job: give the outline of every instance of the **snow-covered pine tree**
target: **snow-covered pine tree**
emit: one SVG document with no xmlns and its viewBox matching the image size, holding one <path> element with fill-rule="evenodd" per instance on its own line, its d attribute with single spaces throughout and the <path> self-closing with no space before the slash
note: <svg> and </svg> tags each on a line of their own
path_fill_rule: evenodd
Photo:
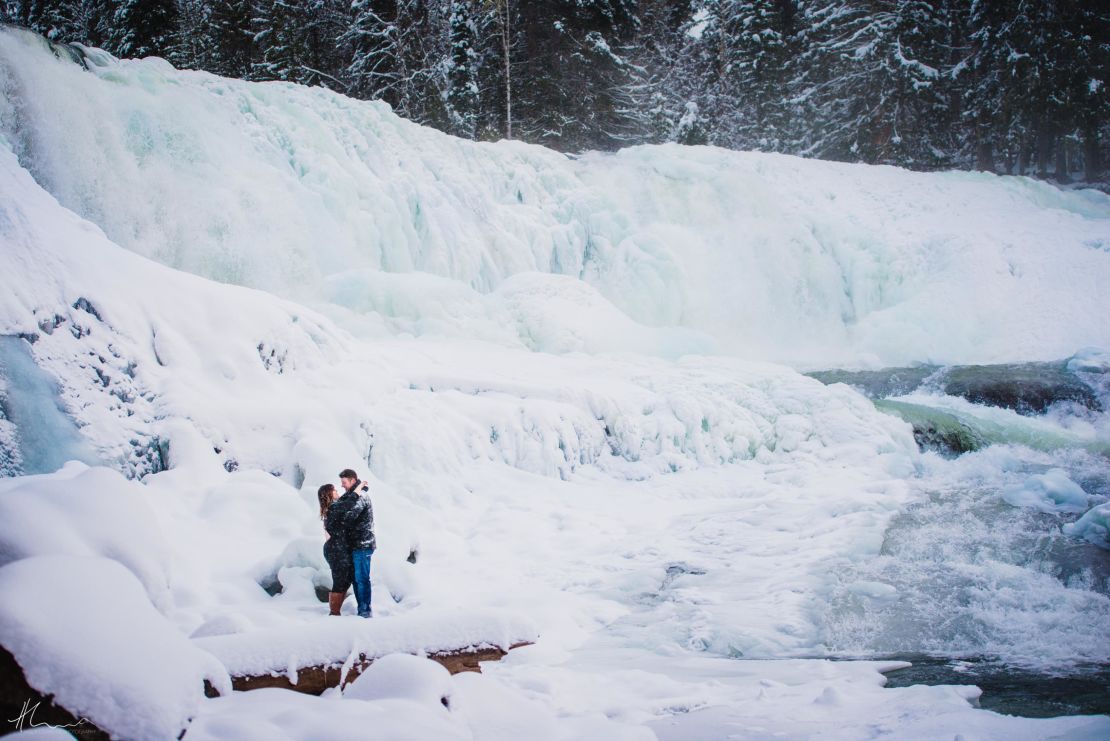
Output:
<svg viewBox="0 0 1110 741">
<path fill-rule="evenodd" d="M 635 141 L 635 106 L 630 90 L 633 80 L 631 66 L 624 57 L 624 45 L 634 37 L 636 21 L 634 0 L 552 0 L 551 2 L 517 3 L 518 27 L 522 40 L 517 81 L 513 113 L 522 138 L 566 151 L 580 151 L 588 149 L 612 149 Z"/>
<path fill-rule="evenodd" d="M 795 99 L 803 108 L 806 125 L 795 147 L 801 153 L 819 158 L 907 165 L 925 169 L 946 165 L 950 154 L 946 133 L 948 103 L 943 70 L 949 55 L 944 41 L 948 38 L 947 3 L 921 0 L 809 0 L 799 5 L 807 28 L 804 49 L 799 60 L 799 74 L 794 81 Z"/>
<path fill-rule="evenodd" d="M 352 94 L 360 98 L 380 98 L 395 108 L 400 106 L 401 92 L 400 79 L 405 73 L 403 61 L 397 53 L 398 37 L 400 33 L 398 26 L 398 0 L 354 0 L 351 5 L 352 19 L 343 36 L 345 45 L 350 48 L 350 60 L 346 72 Z"/>
<path fill-rule="evenodd" d="M 348 87 L 341 76 L 344 59 L 337 43 L 347 23 L 347 8 L 344 0 L 258 0 L 254 7 L 252 22 L 252 37 L 257 50 L 251 65 L 250 78 L 258 80 L 282 80 L 343 90 Z"/>
<path fill-rule="evenodd" d="M 77 42 L 95 46 L 102 45 L 106 37 L 112 13 L 108 0 L 9 0 L 5 3 L 0 3 L 0 20 L 28 28 L 53 41 L 62 42 Z"/>
<path fill-rule="evenodd" d="M 479 118 L 480 92 L 479 86 L 480 54 L 477 44 L 479 33 L 477 26 L 478 19 L 473 3 L 468 0 L 450 0 L 449 24 L 450 28 L 450 53 L 448 71 L 447 109 L 451 133 L 471 139 L 476 138 Z"/>
<path fill-rule="evenodd" d="M 1011 154 L 1020 144 L 1021 136 L 1016 126 L 1020 104 L 1017 94 L 1018 87 L 1012 61 L 1013 45 L 1010 38 L 1017 2 L 1002 0 L 998 2 L 984 2 L 973 0 L 969 11 L 968 26 L 969 52 L 965 61 L 957 70 L 961 76 L 963 130 L 969 147 L 974 153 L 975 167 L 992 172 L 996 166 L 996 156 L 1001 154 L 1012 162 Z"/>
<path fill-rule="evenodd" d="M 698 130 L 697 104 L 692 102 L 699 83 L 696 77 L 690 74 L 687 63 L 692 40 L 687 34 L 694 10 L 694 0 L 638 0 L 634 39 L 624 47 L 624 55 L 629 64 L 628 96 L 632 102 L 630 117 L 634 122 L 637 141 L 652 143 L 680 140 L 686 143 L 704 143 L 704 133 Z"/>
<path fill-rule="evenodd" d="M 178 19 L 178 8 L 174 0 L 114 0 L 114 8 L 104 45 L 106 49 L 117 56 L 137 58 L 148 56 L 166 56 L 173 46 L 176 39 Z"/>
<path fill-rule="evenodd" d="M 173 42 L 166 56 L 168 60 L 178 68 L 185 68 L 211 70 L 218 66 L 218 49 L 212 38 L 212 3 L 208 0 L 177 0 L 177 20 Z"/>
<path fill-rule="evenodd" d="M 389 103 L 400 115 L 420 123 L 447 129 L 450 121 L 446 100 L 450 29 L 450 5 L 443 2 L 426 2 L 422 0 L 355 0 L 352 4 L 352 20 L 341 40 L 350 50 L 350 60 L 345 72 L 352 94 L 361 98 L 379 98 Z"/>
<path fill-rule="evenodd" d="M 727 56 L 728 41 L 724 21 L 725 17 L 724 0 L 696 0 L 694 11 L 684 31 L 687 47 L 679 63 L 683 72 L 682 79 L 686 81 L 680 117 L 673 135 L 679 143 L 706 143 L 729 147 L 732 133 L 729 123 L 732 119 L 733 97 L 727 70 Z"/>
<path fill-rule="evenodd" d="M 1074 61 L 1068 86 L 1075 127 L 1082 142 L 1083 178 L 1088 183 L 1098 182 L 1102 175 L 1103 164 L 1106 160 L 1105 150 L 1110 144 L 1110 31 L 1110 11 L 1096 4 L 1079 2 L 1072 5 L 1073 19 L 1067 25 L 1070 43 L 1075 47 Z"/>
<path fill-rule="evenodd" d="M 212 46 L 210 53 L 211 65 L 200 67 L 216 74 L 232 77 L 244 77 L 250 74 L 254 53 L 253 36 L 251 32 L 252 7 L 251 0 L 204 0 L 210 9 L 205 17 L 207 28 L 203 36 Z"/>
<path fill-rule="evenodd" d="M 735 103 L 728 107 L 728 120 L 718 125 L 728 130 L 728 144 L 735 148 L 768 151 L 782 151 L 788 147 L 792 110 L 786 86 L 791 76 L 790 65 L 794 57 L 793 51 L 795 4 L 793 0 L 728 0 L 717 4 L 723 36 L 719 51 L 725 55 L 721 63 L 726 96 Z"/>
</svg>

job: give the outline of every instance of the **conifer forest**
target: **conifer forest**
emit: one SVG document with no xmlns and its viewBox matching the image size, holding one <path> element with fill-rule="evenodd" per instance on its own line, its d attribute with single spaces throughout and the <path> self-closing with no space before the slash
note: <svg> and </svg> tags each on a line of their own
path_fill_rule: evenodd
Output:
<svg viewBox="0 0 1110 741">
<path fill-rule="evenodd" d="M 570 153 L 651 143 L 674 142 L 786 153 L 831 160 L 896 165 L 920 170 L 973 169 L 1034 176 L 1064 183 L 1107 184 L 1102 165 L 1110 159 L 1110 99 L 1106 88 L 1110 55 L 1110 4 L 1085 0 L 0 0 L 0 21 L 30 28 L 54 41 L 98 46 L 119 57 L 161 56 L 177 67 L 254 80 L 276 80 L 323 86 L 360 99 L 381 99 L 406 118 L 472 140 L 520 139 Z"/>
</svg>

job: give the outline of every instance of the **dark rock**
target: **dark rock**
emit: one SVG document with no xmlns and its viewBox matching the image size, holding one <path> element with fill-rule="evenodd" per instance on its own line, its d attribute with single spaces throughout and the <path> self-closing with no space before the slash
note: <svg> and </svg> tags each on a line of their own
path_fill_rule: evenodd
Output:
<svg viewBox="0 0 1110 741">
<path fill-rule="evenodd" d="M 1010 409 L 1027 416 L 1042 414 L 1052 405 L 1062 402 L 1074 402 L 1094 411 L 1102 411 L 1102 405 L 1091 387 L 1071 373 L 1063 363 L 1027 363 L 1029 364 L 953 367 L 944 374 L 943 387 L 946 394 L 962 397 L 974 403 Z"/>
<path fill-rule="evenodd" d="M 65 317 L 56 314 L 51 317 L 45 317 L 39 320 L 38 325 L 40 330 L 47 335 L 52 335 L 53 331 L 66 321 Z"/>
<path fill-rule="evenodd" d="M 283 592 L 283 588 L 275 573 L 268 576 L 260 581 L 260 585 L 268 595 L 272 597 L 280 594 Z"/>
<path fill-rule="evenodd" d="M 103 321 L 102 317 L 94 306 L 84 297 L 80 297 L 73 305 L 74 310 L 75 309 L 81 310 L 95 317 L 99 321 Z"/>
<path fill-rule="evenodd" d="M 933 408 L 889 400 L 878 400 L 874 403 L 877 409 L 901 418 L 912 426 L 914 438 L 920 449 L 934 451 L 946 456 L 955 456 L 981 449 L 989 444 L 980 434 L 953 415 Z"/>
<path fill-rule="evenodd" d="M 982 448 L 982 443 L 970 429 L 964 430 L 957 430 L 940 428 L 933 424 L 913 425 L 913 436 L 918 446 L 922 451 L 931 450 L 947 456 L 956 456 Z"/>
<path fill-rule="evenodd" d="M 826 384 L 841 383 L 853 386 L 872 399 L 883 399 L 907 394 L 923 387 L 964 398 L 973 403 L 1010 409 L 1024 415 L 1044 414 L 1052 405 L 1059 403 L 1075 403 L 1095 411 L 1103 411 L 1103 406 L 1089 380 L 1069 370 L 1065 362 L 956 366 L 945 368 L 930 366 L 861 371 L 827 370 L 806 374 Z"/>
</svg>

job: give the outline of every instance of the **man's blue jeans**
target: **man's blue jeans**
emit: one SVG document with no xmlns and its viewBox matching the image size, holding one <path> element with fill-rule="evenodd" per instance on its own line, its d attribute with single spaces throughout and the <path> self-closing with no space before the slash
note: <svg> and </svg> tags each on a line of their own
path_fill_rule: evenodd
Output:
<svg viewBox="0 0 1110 741">
<path fill-rule="evenodd" d="M 371 616 L 371 595 L 370 566 L 373 549 L 357 549 L 352 552 L 354 575 L 353 585 L 359 616 L 367 618 Z"/>
</svg>

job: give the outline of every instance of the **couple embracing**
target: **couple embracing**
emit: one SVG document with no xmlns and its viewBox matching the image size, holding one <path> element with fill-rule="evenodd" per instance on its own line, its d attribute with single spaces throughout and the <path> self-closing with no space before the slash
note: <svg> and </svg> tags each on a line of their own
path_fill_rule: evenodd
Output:
<svg viewBox="0 0 1110 741">
<path fill-rule="evenodd" d="M 324 554 L 332 572 L 332 587 L 329 597 L 330 615 L 339 615 L 348 589 L 353 583 L 359 617 L 371 618 L 370 560 L 376 545 L 373 527 L 373 512 L 369 497 L 369 486 L 360 480 L 354 470 L 344 469 L 339 475 L 343 493 L 339 492 L 333 484 L 322 485 L 318 491 L 321 519 L 327 534 L 324 546 Z"/>
</svg>

